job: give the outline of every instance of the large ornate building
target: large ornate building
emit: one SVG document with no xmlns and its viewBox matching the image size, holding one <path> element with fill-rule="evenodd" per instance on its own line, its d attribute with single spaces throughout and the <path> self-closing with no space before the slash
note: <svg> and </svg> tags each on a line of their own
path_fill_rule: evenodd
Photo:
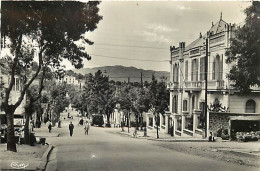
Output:
<svg viewBox="0 0 260 171">
<path fill-rule="evenodd" d="M 170 81 L 167 86 L 170 91 L 170 111 L 165 114 L 160 116 L 160 132 L 169 133 L 175 136 L 202 136 L 205 123 L 205 116 L 207 115 L 206 126 L 207 124 L 207 132 L 217 133 L 220 129 L 227 130 L 230 135 L 242 128 L 238 128 L 234 123 L 231 127 L 231 121 L 240 120 L 242 124 L 246 121 L 250 121 L 250 123 L 246 123 L 243 129 L 248 129 L 245 127 L 250 126 L 260 130 L 260 118 L 254 116 L 260 116 L 260 91 L 259 87 L 253 87 L 253 91 L 251 94 L 244 96 L 238 94 L 238 90 L 234 89 L 226 76 L 230 69 L 232 64 L 228 64 L 225 62 L 226 58 L 225 53 L 232 43 L 231 40 L 235 35 L 236 25 L 227 23 L 223 21 L 221 16 L 219 21 L 211 26 L 207 33 L 203 35 L 200 33 L 197 39 L 185 47 L 185 42 L 180 42 L 178 47 L 172 46 L 170 48 L 171 58 L 170 57 L 171 72 Z M 208 80 L 207 83 L 207 113 L 205 113 L 205 68 L 206 46 L 208 47 L 208 59 L 207 66 L 208 70 L 207 75 Z M 150 121 L 148 125 L 151 129 L 155 128 L 155 121 L 150 114 Z M 206 40 L 207 38 L 208 46 L 206 45 Z"/>
</svg>

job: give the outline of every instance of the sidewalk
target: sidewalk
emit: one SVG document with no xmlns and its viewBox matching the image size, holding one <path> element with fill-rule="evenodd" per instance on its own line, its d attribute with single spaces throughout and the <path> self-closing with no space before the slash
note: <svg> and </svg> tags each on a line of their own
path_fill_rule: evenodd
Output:
<svg viewBox="0 0 260 171">
<path fill-rule="evenodd" d="M 38 144 L 35 146 L 23 145 L 17 144 L 17 152 L 15 152 L 7 151 L 6 143 L 4 144 L 0 144 L 0 170 L 12 170 L 16 169 L 29 170 L 44 170 L 46 166 L 48 159 L 48 157 L 53 147 L 52 145 L 42 145 Z M 47 126 L 48 125 L 42 124 L 41 128 L 34 128 L 35 136 L 38 141 L 40 137 L 45 138 L 46 138 L 46 142 L 48 143 L 48 138 L 51 137 L 58 137 L 59 133 L 56 132 L 58 131 L 53 131 L 49 134 Z"/>
<path fill-rule="evenodd" d="M 177 136 L 173 137 L 168 134 L 160 133 L 159 131 L 159 139 L 157 139 L 157 133 L 155 132 L 148 131 L 147 133 L 147 137 L 144 137 L 144 132 L 142 131 L 137 131 L 137 139 L 145 139 L 160 142 L 179 142 L 188 143 L 192 146 L 208 146 L 213 149 L 213 153 L 215 151 L 221 151 L 226 152 L 233 153 L 237 155 L 247 156 L 251 156 L 260 157 L 260 142 L 245 142 L 245 143 L 233 141 L 225 141 L 221 139 L 217 139 L 217 142 L 208 142 L 208 139 L 205 139 L 197 137 L 183 137 Z M 116 132 L 118 133 L 129 136 L 133 138 L 135 137 L 133 135 L 135 128 L 130 128 L 128 134 L 128 129 L 129 128 L 125 127 L 124 132 Z M 193 143 L 194 142 L 204 142 L 203 144 Z M 119 131 L 119 128 L 116 129 Z"/>
<path fill-rule="evenodd" d="M 53 147 L 52 145 L 41 145 L 37 144 L 36 146 L 22 145 L 17 144 L 17 152 L 13 152 L 5 150 L 7 149 L 6 144 L 0 144 L 0 170 L 12 170 L 16 169 L 35 170 L 44 170 L 47 163 L 48 156 Z"/>
<path fill-rule="evenodd" d="M 48 127 L 48 126 L 43 123 L 42 125 L 41 123 L 41 128 L 34 128 L 35 136 L 38 137 L 45 137 L 47 139 L 49 137 L 59 137 L 60 134 L 54 126 L 49 134 L 48 130 L 49 132 Z"/>
<path fill-rule="evenodd" d="M 147 135 L 145 138 L 143 131 L 137 131 L 137 134 L 136 138 L 143 139 L 151 140 L 155 141 L 172 142 L 207 142 L 208 140 L 209 139 L 204 139 L 201 137 L 202 138 L 196 137 L 192 137 L 186 136 L 188 137 L 182 137 L 178 136 L 172 137 L 172 136 L 168 134 L 162 133 L 159 132 L 159 138 L 157 138 L 157 132 L 147 131 Z M 122 132 L 122 131 L 119 133 L 130 136 L 134 138 L 133 134 L 135 130 L 133 127 L 129 129 L 129 134 L 128 132 L 128 128 L 126 127 L 123 129 L 126 131 Z"/>
</svg>

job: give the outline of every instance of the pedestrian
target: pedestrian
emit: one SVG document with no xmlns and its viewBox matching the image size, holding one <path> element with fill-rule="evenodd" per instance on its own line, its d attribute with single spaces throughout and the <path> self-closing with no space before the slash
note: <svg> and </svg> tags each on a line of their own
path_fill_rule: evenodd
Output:
<svg viewBox="0 0 260 171">
<path fill-rule="evenodd" d="M 70 136 L 72 136 L 73 132 L 74 126 L 71 121 L 69 125 Z"/>
<path fill-rule="evenodd" d="M 87 136 L 90 128 L 90 124 L 87 120 L 85 123 L 85 128 L 84 126 L 85 132 L 85 136 L 87 133 Z"/>
<path fill-rule="evenodd" d="M 59 118 L 58 124 L 58 128 L 61 128 L 61 120 Z"/>
<path fill-rule="evenodd" d="M 213 136 L 212 132 L 210 132 L 209 141 L 210 142 L 215 142 L 214 136 Z"/>
<path fill-rule="evenodd" d="M 31 119 L 29 126 L 29 133 L 33 132 L 33 121 Z"/>
<path fill-rule="evenodd" d="M 48 126 L 49 132 L 50 134 L 51 132 L 52 126 L 51 121 Z"/>
</svg>

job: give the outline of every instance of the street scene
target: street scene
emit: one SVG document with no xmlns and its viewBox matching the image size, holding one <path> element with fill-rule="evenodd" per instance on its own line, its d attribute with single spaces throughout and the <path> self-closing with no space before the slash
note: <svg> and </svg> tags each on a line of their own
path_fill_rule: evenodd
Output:
<svg viewBox="0 0 260 171">
<path fill-rule="evenodd" d="M 240 2 L 213 1 L 209 2 L 181 1 L 53 1 L 1 1 L 1 27 L 0 93 L 0 170 L 45 170 L 49 171 L 64 170 L 137 170 L 193 170 L 231 170 L 260 170 L 260 41 L 260 1 Z"/>
</svg>

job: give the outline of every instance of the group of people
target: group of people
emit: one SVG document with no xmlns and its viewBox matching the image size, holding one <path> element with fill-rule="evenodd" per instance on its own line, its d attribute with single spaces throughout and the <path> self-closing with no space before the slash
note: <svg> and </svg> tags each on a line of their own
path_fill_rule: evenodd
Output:
<svg viewBox="0 0 260 171">
<path fill-rule="evenodd" d="M 85 136 L 87 134 L 88 135 L 90 127 L 90 124 L 89 120 L 86 120 L 84 123 L 84 130 Z M 74 126 L 72 122 L 70 122 L 69 126 L 70 136 L 74 135 L 73 134 Z M 51 133 L 52 127 L 53 127 L 51 122 L 49 120 L 48 127 L 49 133 Z M 59 120 L 58 123 L 58 128 L 61 128 L 61 120 Z"/>
<path fill-rule="evenodd" d="M 90 124 L 88 120 L 87 121 L 86 120 L 84 124 L 84 128 L 85 136 L 87 134 L 88 135 L 90 127 Z M 70 122 L 69 126 L 70 136 L 74 135 L 73 134 L 74 126 L 72 122 Z"/>
</svg>

